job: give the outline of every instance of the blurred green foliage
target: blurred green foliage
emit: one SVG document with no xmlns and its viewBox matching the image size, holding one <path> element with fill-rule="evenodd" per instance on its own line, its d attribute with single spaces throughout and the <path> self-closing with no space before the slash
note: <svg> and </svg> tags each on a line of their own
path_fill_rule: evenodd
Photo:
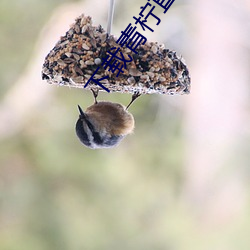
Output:
<svg viewBox="0 0 250 250">
<path fill-rule="evenodd" d="M 37 0 L 14 0 L 10 1 L 6 0 L 1 0 L 0 5 L 0 53 L 1 57 L 0 78 L 1 85 L 0 86 L 0 97 L 2 97 L 7 88 L 15 81 L 25 68 L 29 59 L 42 26 L 50 16 L 55 7 L 65 2 L 71 2 L 67 0 L 45 0 L 41 1 Z"/>
</svg>

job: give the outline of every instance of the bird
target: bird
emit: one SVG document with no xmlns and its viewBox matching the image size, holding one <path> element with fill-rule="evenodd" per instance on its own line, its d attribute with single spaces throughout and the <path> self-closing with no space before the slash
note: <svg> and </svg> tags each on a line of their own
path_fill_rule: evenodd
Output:
<svg viewBox="0 0 250 250">
<path fill-rule="evenodd" d="M 97 101 L 98 92 L 91 89 L 95 100 L 94 104 L 87 108 L 84 112 L 78 104 L 79 116 L 75 126 L 76 134 L 82 144 L 91 149 L 110 148 L 117 146 L 121 141 L 125 137 L 133 132 L 135 124 L 134 118 L 132 114 L 128 110 L 129 106 L 141 95 L 137 92 L 133 94 L 131 102 L 126 107 L 121 104 L 107 101 Z"/>
</svg>

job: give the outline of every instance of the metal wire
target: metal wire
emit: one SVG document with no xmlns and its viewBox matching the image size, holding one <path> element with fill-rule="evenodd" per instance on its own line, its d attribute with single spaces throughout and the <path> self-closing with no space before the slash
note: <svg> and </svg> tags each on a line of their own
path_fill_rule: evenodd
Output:
<svg viewBox="0 0 250 250">
<path fill-rule="evenodd" d="M 107 32 L 109 34 L 111 34 L 112 28 L 113 18 L 114 14 L 115 0 L 110 0 L 109 10 L 108 15 Z"/>
</svg>

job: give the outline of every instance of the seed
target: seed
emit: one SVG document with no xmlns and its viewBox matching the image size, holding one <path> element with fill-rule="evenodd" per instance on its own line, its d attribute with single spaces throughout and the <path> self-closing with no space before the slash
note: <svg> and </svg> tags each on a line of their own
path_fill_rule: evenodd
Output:
<svg viewBox="0 0 250 250">
<path fill-rule="evenodd" d="M 76 60 L 79 61 L 80 60 L 80 56 L 74 53 L 73 55 Z"/>
<path fill-rule="evenodd" d="M 104 33 L 100 35 L 101 43 L 104 43 L 105 42 L 107 38 L 107 34 L 105 33 Z"/>
<path fill-rule="evenodd" d="M 82 27 L 81 33 L 84 34 L 86 31 L 88 27 L 87 25 L 86 25 Z"/>
<path fill-rule="evenodd" d="M 73 47 L 72 52 L 77 54 L 80 55 L 84 55 L 85 53 L 85 52 L 79 49 L 74 48 Z"/>
<path fill-rule="evenodd" d="M 158 49 L 157 48 L 154 44 L 151 49 L 151 51 L 155 54 L 156 54 Z"/>
<path fill-rule="evenodd" d="M 154 77 L 154 73 L 153 72 L 149 72 L 148 70 L 147 74 L 152 80 Z"/>
<path fill-rule="evenodd" d="M 105 79 L 100 82 L 103 83 L 108 84 L 109 83 L 108 79 Z"/>
<path fill-rule="evenodd" d="M 143 81 L 149 81 L 149 76 L 147 75 L 143 75 L 139 78 Z"/>
<path fill-rule="evenodd" d="M 67 40 L 63 42 L 61 44 L 60 42 L 60 47 L 63 47 L 69 43 L 69 41 Z"/>
<path fill-rule="evenodd" d="M 82 76 L 78 76 L 76 77 L 72 77 L 72 80 L 77 83 L 82 83 L 83 81 L 83 77 Z"/>
<path fill-rule="evenodd" d="M 130 68 L 129 70 L 129 74 L 133 76 L 141 76 L 142 74 L 142 72 L 141 72 L 135 68 Z"/>
<path fill-rule="evenodd" d="M 75 25 L 75 30 L 78 35 L 80 33 L 80 29 L 79 25 Z"/>
<path fill-rule="evenodd" d="M 76 73 L 80 74 L 78 75 L 83 75 L 84 73 L 83 72 L 79 67 L 75 66 L 74 68 Z"/>
<path fill-rule="evenodd" d="M 96 39 L 92 38 L 90 40 L 91 44 L 94 48 L 98 48 L 97 47 Z"/>
<path fill-rule="evenodd" d="M 129 84 L 134 84 L 135 82 L 135 81 L 134 77 L 129 77 L 127 81 L 128 81 Z"/>
<path fill-rule="evenodd" d="M 76 59 L 71 58 L 67 58 L 63 60 L 65 62 L 63 63 L 69 64 L 76 61 L 74 60 Z"/>
<path fill-rule="evenodd" d="M 150 72 L 154 72 L 155 70 L 154 66 L 153 68 L 152 66 L 149 70 Z"/>
<path fill-rule="evenodd" d="M 90 60 L 88 60 L 84 62 L 86 63 L 84 64 L 89 65 L 94 65 L 94 62 Z"/>
<path fill-rule="evenodd" d="M 83 49 L 88 50 L 91 48 L 86 44 L 84 43 L 83 42 L 82 47 Z"/>
<path fill-rule="evenodd" d="M 60 60 L 57 60 L 58 64 L 61 66 L 66 66 L 67 65 L 62 59 L 58 59 Z"/>
</svg>

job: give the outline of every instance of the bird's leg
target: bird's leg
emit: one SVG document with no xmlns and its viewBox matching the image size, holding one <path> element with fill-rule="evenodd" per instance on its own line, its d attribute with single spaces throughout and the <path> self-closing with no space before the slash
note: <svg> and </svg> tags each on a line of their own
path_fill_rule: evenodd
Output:
<svg viewBox="0 0 250 250">
<path fill-rule="evenodd" d="M 94 97 L 95 103 L 96 105 L 98 103 L 97 100 L 99 90 L 98 89 L 96 90 L 91 89 L 92 92 Z"/>
<path fill-rule="evenodd" d="M 129 104 L 127 105 L 126 110 L 130 107 L 133 102 L 141 95 L 139 92 L 135 92 L 132 96 L 132 98 Z"/>
</svg>

